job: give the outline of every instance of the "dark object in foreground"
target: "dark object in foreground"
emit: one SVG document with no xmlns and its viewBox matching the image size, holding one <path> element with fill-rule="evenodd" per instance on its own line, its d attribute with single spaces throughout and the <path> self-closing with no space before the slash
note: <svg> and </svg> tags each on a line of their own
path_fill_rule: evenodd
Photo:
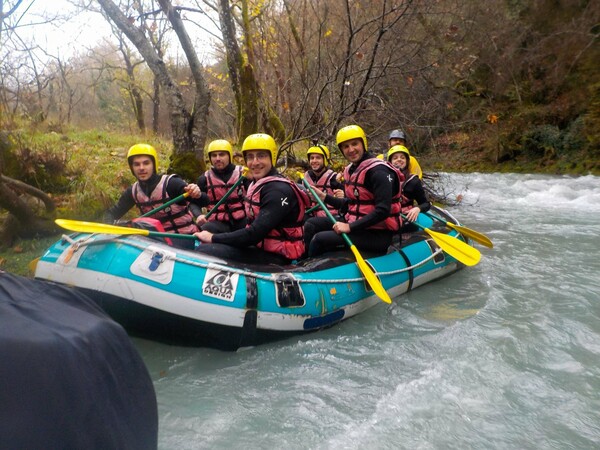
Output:
<svg viewBox="0 0 600 450">
<path fill-rule="evenodd" d="M 104 448 L 151 449 L 157 447 L 158 420 L 156 399 L 153 385 L 145 365 L 123 328 L 112 320 L 86 296 L 74 290 L 39 280 L 31 280 L 6 273 L 0 272 L 0 440 L 2 449 L 49 448 Z"/>
</svg>

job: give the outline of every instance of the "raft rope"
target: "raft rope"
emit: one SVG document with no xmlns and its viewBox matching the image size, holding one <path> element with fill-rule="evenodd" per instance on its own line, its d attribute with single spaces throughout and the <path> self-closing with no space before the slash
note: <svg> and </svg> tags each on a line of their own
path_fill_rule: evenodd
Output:
<svg viewBox="0 0 600 450">
<path fill-rule="evenodd" d="M 186 258 L 182 258 L 177 256 L 165 255 L 164 260 L 168 259 L 193 266 L 208 269 L 222 270 L 267 281 L 275 281 L 277 274 L 267 275 L 243 269 L 234 268 L 216 263 L 208 263 L 192 261 Z M 120 242 L 143 251 L 148 247 L 132 241 L 124 239 L 118 236 L 105 239 L 91 239 L 98 234 L 93 234 L 82 240 L 73 239 L 67 235 L 62 235 L 62 239 L 70 243 L 76 252 L 83 246 L 106 244 L 108 242 Z M 328 283 L 353 282 L 359 282 L 364 280 L 364 277 L 348 278 L 320 279 L 303 278 L 301 272 L 294 272 L 293 277 L 300 283 L 319 283 L 324 284 Z M 425 264 L 443 251 L 438 247 L 432 254 L 416 264 L 403 268 L 390 271 L 378 272 L 374 272 L 377 276 L 382 277 L 391 276 L 415 269 Z"/>
</svg>

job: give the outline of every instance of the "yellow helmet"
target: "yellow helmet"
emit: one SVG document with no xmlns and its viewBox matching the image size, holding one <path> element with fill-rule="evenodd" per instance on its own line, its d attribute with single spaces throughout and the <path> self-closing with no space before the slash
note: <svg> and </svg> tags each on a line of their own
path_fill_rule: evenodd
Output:
<svg viewBox="0 0 600 450">
<path fill-rule="evenodd" d="M 365 152 L 368 150 L 367 140 L 366 135 L 364 131 L 360 126 L 356 125 L 350 125 L 340 129 L 337 134 L 336 138 L 336 142 L 338 146 L 345 141 L 358 138 L 362 140 L 364 146 Z"/>
<path fill-rule="evenodd" d="M 128 151 L 127 156 L 128 163 L 131 169 L 132 163 L 132 157 L 142 155 L 148 156 L 152 158 L 154 163 L 154 172 L 157 173 L 158 171 L 158 160 L 157 153 L 153 146 L 147 144 L 139 143 L 141 144 L 136 144 L 130 147 Z"/>
<path fill-rule="evenodd" d="M 273 167 L 277 166 L 276 165 L 277 157 L 277 146 L 274 139 L 270 135 L 262 133 L 256 133 L 258 134 L 253 134 L 246 137 L 242 145 L 242 154 L 248 151 L 259 150 L 266 150 L 270 152 L 272 160 Z"/>
<path fill-rule="evenodd" d="M 207 154 L 210 159 L 210 152 L 224 151 L 228 152 L 230 160 L 232 163 L 233 155 L 233 149 L 231 144 L 227 140 L 221 139 L 217 139 L 219 140 L 214 140 L 209 143 L 207 150 Z"/>
<path fill-rule="evenodd" d="M 324 158 L 324 164 L 328 166 L 330 158 L 330 153 L 328 148 L 324 145 L 316 145 L 311 147 L 310 147 L 307 152 L 307 157 L 311 154 L 319 154 L 323 156 Z"/>
<path fill-rule="evenodd" d="M 387 161 L 391 161 L 391 158 L 393 154 L 401 152 L 405 154 L 407 159 L 407 164 L 410 160 L 410 154 L 409 149 L 402 145 L 393 145 L 389 150 L 387 154 Z"/>
</svg>

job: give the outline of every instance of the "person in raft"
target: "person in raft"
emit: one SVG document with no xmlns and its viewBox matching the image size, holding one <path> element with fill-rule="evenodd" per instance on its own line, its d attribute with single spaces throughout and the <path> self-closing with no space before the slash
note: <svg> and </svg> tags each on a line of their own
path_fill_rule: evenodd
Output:
<svg viewBox="0 0 600 450">
<path fill-rule="evenodd" d="M 421 181 L 416 174 L 410 173 L 409 169 L 410 153 L 408 149 L 401 145 L 396 145 L 391 147 L 388 153 L 388 162 L 401 171 L 405 178 L 402 186 L 401 209 L 402 212 L 410 223 L 405 224 L 401 231 L 409 232 L 418 230 L 416 226 L 411 223 L 417 220 L 419 213 L 426 212 L 430 209 L 431 205 L 427 197 Z"/>
<path fill-rule="evenodd" d="M 194 234 L 204 244 L 197 247 L 198 251 L 219 256 L 235 256 L 237 252 L 229 252 L 221 244 L 238 249 L 254 246 L 268 253 L 267 261 L 286 264 L 298 259 L 304 254 L 303 223 L 306 208 L 310 203 L 309 196 L 294 183 L 278 173 L 275 167 L 277 156 L 277 146 L 271 135 L 259 133 L 248 136 L 242 144 L 242 153 L 252 181 L 249 185 L 245 200 L 245 207 L 248 223 L 245 228 L 230 232 L 217 234 L 205 230 Z M 260 259 L 253 250 L 254 259 Z M 221 245 L 220 249 L 216 244 Z"/>
<path fill-rule="evenodd" d="M 158 159 L 156 150 L 149 144 L 140 143 L 130 147 L 127 153 L 127 160 L 131 171 L 137 181 L 124 191 L 115 205 L 108 209 L 104 215 L 104 222 L 113 223 L 127 213 L 132 207 L 137 206 L 141 214 L 147 213 L 173 199 L 187 192 L 192 199 L 198 199 L 201 193 L 199 187 L 195 184 L 188 184 L 176 174 L 164 175 L 158 175 Z M 188 206 L 188 199 L 181 200 L 153 214 L 153 218 L 159 221 L 163 229 L 159 231 L 182 234 L 192 234 L 198 230 Z M 183 248 L 194 249 L 194 239 L 172 239 L 173 245 Z"/>
<path fill-rule="evenodd" d="M 327 218 L 312 219 L 305 224 L 305 239 L 308 245 L 308 257 L 314 256 L 346 246 L 345 242 L 341 234 L 346 232 L 358 250 L 369 251 L 379 254 L 385 254 L 396 232 L 400 229 L 402 222 L 400 215 L 400 191 L 403 175 L 393 166 L 369 153 L 366 135 L 362 128 L 357 125 L 349 125 L 339 130 L 336 138 L 337 146 L 349 163 L 344 170 L 345 188 L 345 198 L 336 198 L 318 189 L 313 190 L 327 205 L 333 205 L 345 219 L 334 224 Z"/>
<path fill-rule="evenodd" d="M 332 196 L 340 198 L 344 196 L 344 185 L 337 180 L 337 173 L 330 168 L 330 153 L 327 146 L 317 144 L 309 148 L 307 152 L 307 157 L 310 168 L 304 173 L 304 177 L 309 184 Z M 318 204 L 314 201 L 311 206 L 314 217 L 326 217 L 326 213 L 318 207 L 314 207 Z M 330 206 L 329 211 L 335 216 L 339 212 L 334 208 Z"/>
<path fill-rule="evenodd" d="M 198 178 L 197 184 L 202 192 L 200 199 L 195 203 L 190 205 L 191 210 L 196 219 L 196 223 L 200 229 L 216 233 L 223 233 L 245 228 L 247 222 L 243 200 L 250 181 L 245 178 L 239 183 L 238 182 L 243 176 L 243 166 L 233 164 L 233 151 L 232 146 L 227 140 L 220 139 L 211 141 L 208 146 L 207 153 L 212 167 Z M 201 211 L 200 207 L 205 207 L 211 212 L 217 204 L 237 182 L 239 184 L 208 218 Z"/>
</svg>

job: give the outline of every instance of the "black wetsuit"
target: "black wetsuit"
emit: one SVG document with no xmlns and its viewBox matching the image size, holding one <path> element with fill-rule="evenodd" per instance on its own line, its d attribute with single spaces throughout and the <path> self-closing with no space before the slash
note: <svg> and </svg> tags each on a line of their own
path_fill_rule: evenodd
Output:
<svg viewBox="0 0 600 450">
<path fill-rule="evenodd" d="M 360 250 L 384 254 L 392 242 L 394 231 L 368 228 L 384 220 L 389 216 L 393 195 L 399 188 L 399 181 L 392 169 L 380 164 L 370 169 L 367 173 L 364 180 L 365 188 L 374 194 L 375 207 L 373 211 L 350 224 L 350 231 L 349 236 L 355 246 Z M 309 219 L 305 225 L 305 240 L 308 250 L 308 256 L 315 256 L 331 250 L 347 246 L 342 236 L 331 230 L 332 226 L 331 219 L 319 217 Z M 350 199 L 346 198 L 336 198 L 327 194 L 324 202 L 334 207 L 343 215 L 347 212 Z M 350 171 L 351 175 L 361 162 L 374 156 L 365 152 L 363 158 L 357 163 L 351 165 Z M 389 175 L 393 176 L 394 182 L 390 182 Z"/>
</svg>

